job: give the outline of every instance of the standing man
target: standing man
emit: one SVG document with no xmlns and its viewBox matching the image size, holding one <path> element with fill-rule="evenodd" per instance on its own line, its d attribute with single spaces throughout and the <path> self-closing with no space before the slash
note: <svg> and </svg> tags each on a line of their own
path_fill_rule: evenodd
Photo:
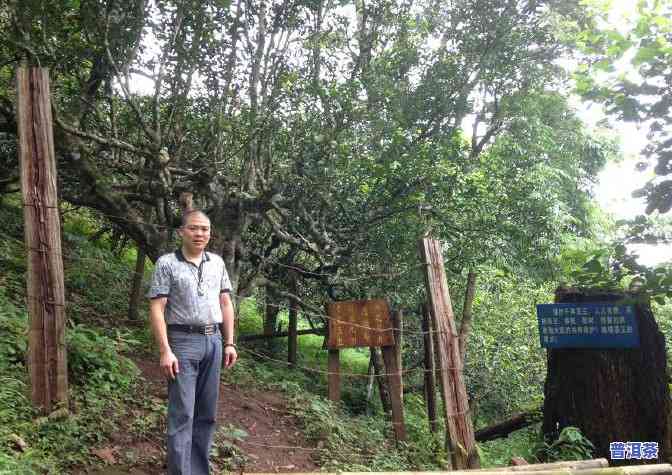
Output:
<svg viewBox="0 0 672 475">
<path fill-rule="evenodd" d="M 182 239 L 181 249 L 162 256 L 157 260 L 149 294 L 151 326 L 160 351 L 160 367 L 168 381 L 167 449 L 169 475 L 209 475 L 209 453 L 215 428 L 221 365 L 231 368 L 237 360 L 236 347 L 233 342 L 234 330 L 234 313 L 230 296 L 231 284 L 222 258 L 205 250 L 210 238 L 210 220 L 202 211 L 190 210 L 184 213 L 179 233 Z"/>
</svg>

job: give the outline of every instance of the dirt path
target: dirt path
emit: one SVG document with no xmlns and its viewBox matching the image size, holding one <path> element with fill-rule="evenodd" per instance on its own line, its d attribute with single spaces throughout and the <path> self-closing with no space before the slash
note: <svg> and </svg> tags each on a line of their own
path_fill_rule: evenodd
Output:
<svg viewBox="0 0 672 475">
<path fill-rule="evenodd" d="M 213 473 L 232 472 L 297 472 L 316 471 L 320 468 L 311 459 L 313 451 L 303 436 L 295 418 L 289 413 L 286 402 L 280 393 L 245 388 L 223 381 L 220 386 L 220 398 L 218 412 L 219 429 L 216 436 L 217 455 L 213 459 Z M 165 420 L 157 409 L 133 410 L 135 421 L 123 421 L 121 425 L 139 427 L 145 420 L 152 429 L 142 433 L 141 437 L 133 437 L 125 429 L 114 435 L 111 446 L 98 448 L 94 452 L 107 466 L 102 469 L 80 473 L 90 473 L 98 475 L 115 475 L 119 474 L 150 475 L 165 473 L 165 450 L 163 428 L 158 429 L 150 421 L 158 419 Z M 145 380 L 144 398 L 158 406 L 166 400 L 167 388 L 156 361 L 134 358 Z"/>
</svg>

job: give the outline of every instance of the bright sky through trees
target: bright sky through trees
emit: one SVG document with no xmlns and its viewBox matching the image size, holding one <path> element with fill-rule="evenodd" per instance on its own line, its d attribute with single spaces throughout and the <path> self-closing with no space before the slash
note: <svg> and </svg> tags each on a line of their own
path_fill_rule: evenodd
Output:
<svg viewBox="0 0 672 475">
<path fill-rule="evenodd" d="M 618 219 L 630 219 L 643 214 L 646 206 L 645 199 L 632 197 L 632 192 L 654 177 L 653 167 L 649 167 L 643 171 L 638 171 L 635 166 L 642 160 L 641 151 L 646 146 L 648 126 L 622 122 L 610 119 L 611 126 L 619 141 L 624 161 L 608 163 L 599 177 L 599 184 L 596 190 L 596 198 L 601 207 Z M 609 23 L 619 29 L 622 33 L 626 33 L 636 15 L 637 0 L 619 0 L 610 2 L 610 10 Z M 630 246 L 630 250 L 636 252 L 640 257 L 640 262 L 647 265 L 653 265 L 670 260 L 672 256 L 672 245 L 637 245 Z M 593 127 L 604 118 L 601 106 L 594 104 L 585 104 L 580 109 L 580 115 L 587 125 Z M 628 62 L 620 65 L 623 69 L 618 73 L 634 74 L 632 67 Z"/>
</svg>

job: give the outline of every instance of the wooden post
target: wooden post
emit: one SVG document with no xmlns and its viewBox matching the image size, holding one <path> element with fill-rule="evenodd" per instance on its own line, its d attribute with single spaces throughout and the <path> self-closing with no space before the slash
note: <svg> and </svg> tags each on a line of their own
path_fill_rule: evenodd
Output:
<svg viewBox="0 0 672 475">
<path fill-rule="evenodd" d="M 394 348 L 395 350 L 396 366 L 401 376 L 401 372 L 403 368 L 402 355 L 403 333 L 403 314 L 401 310 L 396 310 L 392 312 L 391 317 L 393 328 L 395 343 Z M 401 393 L 400 395 L 403 403 L 403 378 L 401 381 Z"/>
<path fill-rule="evenodd" d="M 444 415 L 446 422 L 446 449 L 451 455 L 454 470 L 476 468 L 480 466 L 469 409 L 467 395 L 462 372 L 462 364 L 459 352 L 459 344 L 443 261 L 440 242 L 426 237 L 420 241 L 420 252 L 426 266 L 426 282 L 430 305 L 430 313 L 433 319 L 436 332 L 441 382 L 441 391 L 444 404 Z"/>
<path fill-rule="evenodd" d="M 65 304 L 62 253 L 60 238 L 60 221 L 57 197 L 57 186 L 48 70 L 43 68 L 32 68 L 20 67 L 17 71 L 17 99 L 19 154 L 22 193 L 24 205 L 25 241 L 28 252 L 27 295 L 30 319 L 28 364 L 31 382 L 31 396 L 34 406 L 50 413 L 58 405 L 67 407 L 68 384 L 65 339 Z"/>
<path fill-rule="evenodd" d="M 380 398 L 383 410 L 386 414 L 391 413 L 392 407 L 391 398 L 389 389 L 389 380 L 382 375 L 386 372 L 382 356 L 377 347 L 370 347 L 370 364 L 373 365 L 375 377 L 378 384 Z"/>
<path fill-rule="evenodd" d="M 336 349 L 328 349 L 328 399 L 335 402 L 340 401 L 340 350 Z"/>
<path fill-rule="evenodd" d="M 406 435 L 404 419 L 402 395 L 403 389 L 401 371 L 401 367 L 397 365 L 397 349 L 393 346 L 381 347 L 383 358 L 385 363 L 392 408 L 392 422 L 395 434 L 396 441 L 402 441 L 406 440 Z"/>
<path fill-rule="evenodd" d="M 298 305 L 294 300 L 290 300 L 289 305 L 288 339 L 288 361 L 292 367 L 295 367 L 297 363 L 298 332 Z M 292 274 L 290 277 L 291 281 L 290 284 L 292 294 L 296 295 L 296 276 Z"/>
<path fill-rule="evenodd" d="M 436 405 L 436 389 L 435 366 L 435 353 L 433 339 L 433 334 L 430 330 L 431 326 L 429 312 L 427 304 L 422 304 L 422 328 L 424 340 L 424 365 L 425 371 L 424 375 L 425 397 L 430 430 L 433 434 L 438 432 Z"/>
</svg>

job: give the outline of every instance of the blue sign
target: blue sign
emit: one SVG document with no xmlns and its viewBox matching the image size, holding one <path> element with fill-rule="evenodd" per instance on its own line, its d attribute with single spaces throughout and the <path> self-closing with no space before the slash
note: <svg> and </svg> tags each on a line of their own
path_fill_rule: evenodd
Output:
<svg viewBox="0 0 672 475">
<path fill-rule="evenodd" d="M 633 305 L 622 305 L 591 303 L 582 304 L 578 303 L 565 303 L 563 304 L 543 304 L 537 305 L 537 312 L 541 345 L 545 348 L 630 348 L 639 347 L 639 336 L 636 318 Z"/>
</svg>

